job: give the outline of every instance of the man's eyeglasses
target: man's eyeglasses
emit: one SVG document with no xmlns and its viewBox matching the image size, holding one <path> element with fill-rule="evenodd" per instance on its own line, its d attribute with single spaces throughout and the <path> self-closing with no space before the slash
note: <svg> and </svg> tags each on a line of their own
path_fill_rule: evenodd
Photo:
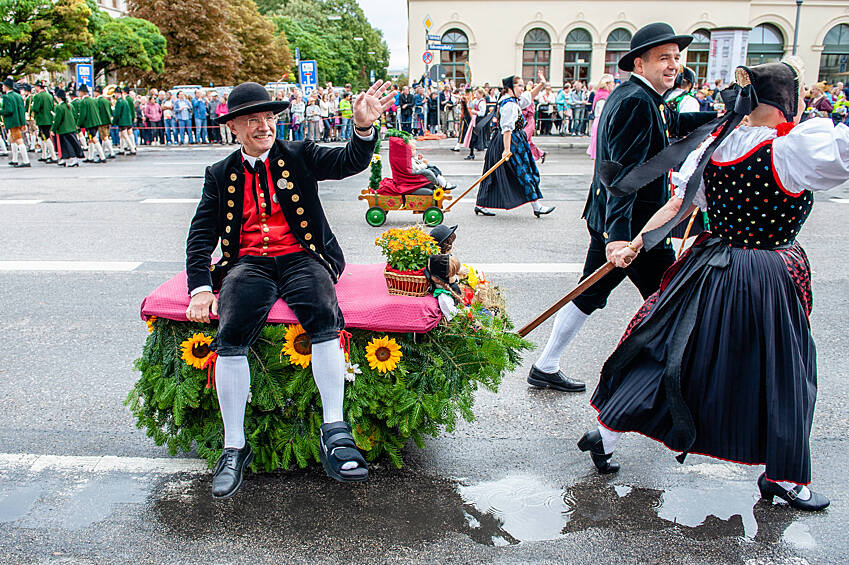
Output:
<svg viewBox="0 0 849 565">
<path fill-rule="evenodd" d="M 278 115 L 274 114 L 269 114 L 261 118 L 253 117 L 247 119 L 246 122 L 248 126 L 252 128 L 258 128 L 263 121 L 270 127 L 275 127 L 279 119 Z"/>
</svg>

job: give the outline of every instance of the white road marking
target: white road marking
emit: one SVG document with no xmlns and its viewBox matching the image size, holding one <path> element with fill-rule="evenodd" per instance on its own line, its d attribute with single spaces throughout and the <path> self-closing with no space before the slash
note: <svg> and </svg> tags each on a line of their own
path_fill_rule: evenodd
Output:
<svg viewBox="0 0 849 565">
<path fill-rule="evenodd" d="M 47 470 L 109 473 L 109 472 L 166 474 L 189 473 L 208 473 L 208 467 L 206 461 L 198 459 L 126 457 L 108 456 L 65 456 L 19 453 L 0 453 L 0 470 L 4 471 L 25 468 L 30 472 L 35 473 Z"/>
<path fill-rule="evenodd" d="M 38 204 L 44 201 L 42 200 L 37 200 L 15 199 L 0 199 L 0 205 L 4 204 L 15 205 L 21 205 Z"/>
<path fill-rule="evenodd" d="M 0 261 L 0 271 L 53 271 L 120 272 L 129 272 L 139 267 L 142 262 L 69 261 Z"/>
<path fill-rule="evenodd" d="M 583 271 L 583 263 L 483 263 L 467 262 L 477 270 L 485 274 L 496 273 L 580 273 Z"/>
<path fill-rule="evenodd" d="M 844 204 L 849 204 L 849 198 L 832 198 L 830 199 L 832 202 Z"/>
<path fill-rule="evenodd" d="M 142 204 L 175 204 L 190 203 L 195 204 L 199 202 L 199 199 L 183 198 L 170 198 L 172 199 L 164 198 L 159 199 L 155 198 L 149 198 L 141 201 Z"/>
</svg>

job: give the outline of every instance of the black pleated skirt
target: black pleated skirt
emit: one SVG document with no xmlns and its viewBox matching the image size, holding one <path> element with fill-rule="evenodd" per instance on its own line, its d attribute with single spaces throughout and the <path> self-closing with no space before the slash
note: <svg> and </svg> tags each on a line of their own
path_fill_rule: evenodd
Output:
<svg viewBox="0 0 849 565">
<path fill-rule="evenodd" d="M 482 207 L 508 210 L 542 198 L 539 186 L 540 176 L 524 131 L 518 128 L 511 134 L 511 149 L 513 156 L 481 182 L 477 197 L 477 205 Z M 486 172 L 500 160 L 504 149 L 503 135 L 498 131 L 492 137 L 486 152 L 483 171 Z"/>
<path fill-rule="evenodd" d="M 605 364 L 592 401 L 602 425 L 616 431 L 635 431 L 660 441 L 673 450 L 701 454 L 743 464 L 766 465 L 766 476 L 771 480 L 809 484 L 811 476 L 809 441 L 817 390 L 816 353 L 808 319 L 811 307 L 810 272 L 807 257 L 798 242 L 780 251 L 735 248 L 718 238 L 704 233 L 687 253 L 666 272 L 660 290 L 647 301 L 630 324 L 620 344 Z"/>
<path fill-rule="evenodd" d="M 84 157 L 79 141 L 75 133 L 59 134 L 60 157 L 61 159 L 80 158 Z"/>
</svg>

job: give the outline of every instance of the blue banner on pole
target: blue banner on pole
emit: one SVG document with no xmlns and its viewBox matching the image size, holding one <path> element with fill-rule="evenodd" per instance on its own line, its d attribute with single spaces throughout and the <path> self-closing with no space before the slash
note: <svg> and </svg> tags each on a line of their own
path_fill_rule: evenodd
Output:
<svg viewBox="0 0 849 565">
<path fill-rule="evenodd" d="M 317 86 L 317 65 L 315 60 L 307 60 L 299 62 L 299 76 L 300 82 L 304 95 L 309 95 Z"/>
<path fill-rule="evenodd" d="M 92 88 L 93 86 L 93 69 L 91 64 L 76 64 L 76 79 L 77 85 L 85 84 L 87 87 Z"/>
</svg>

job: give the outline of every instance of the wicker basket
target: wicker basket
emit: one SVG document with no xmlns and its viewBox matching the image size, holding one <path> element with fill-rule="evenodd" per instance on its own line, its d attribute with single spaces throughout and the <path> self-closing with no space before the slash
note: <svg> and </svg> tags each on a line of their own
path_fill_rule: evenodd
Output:
<svg viewBox="0 0 849 565">
<path fill-rule="evenodd" d="M 429 283 L 427 279 L 424 275 L 416 274 L 402 274 L 384 269 L 384 274 L 386 279 L 389 294 L 394 295 L 421 297 L 427 295 L 429 288 Z"/>
</svg>

